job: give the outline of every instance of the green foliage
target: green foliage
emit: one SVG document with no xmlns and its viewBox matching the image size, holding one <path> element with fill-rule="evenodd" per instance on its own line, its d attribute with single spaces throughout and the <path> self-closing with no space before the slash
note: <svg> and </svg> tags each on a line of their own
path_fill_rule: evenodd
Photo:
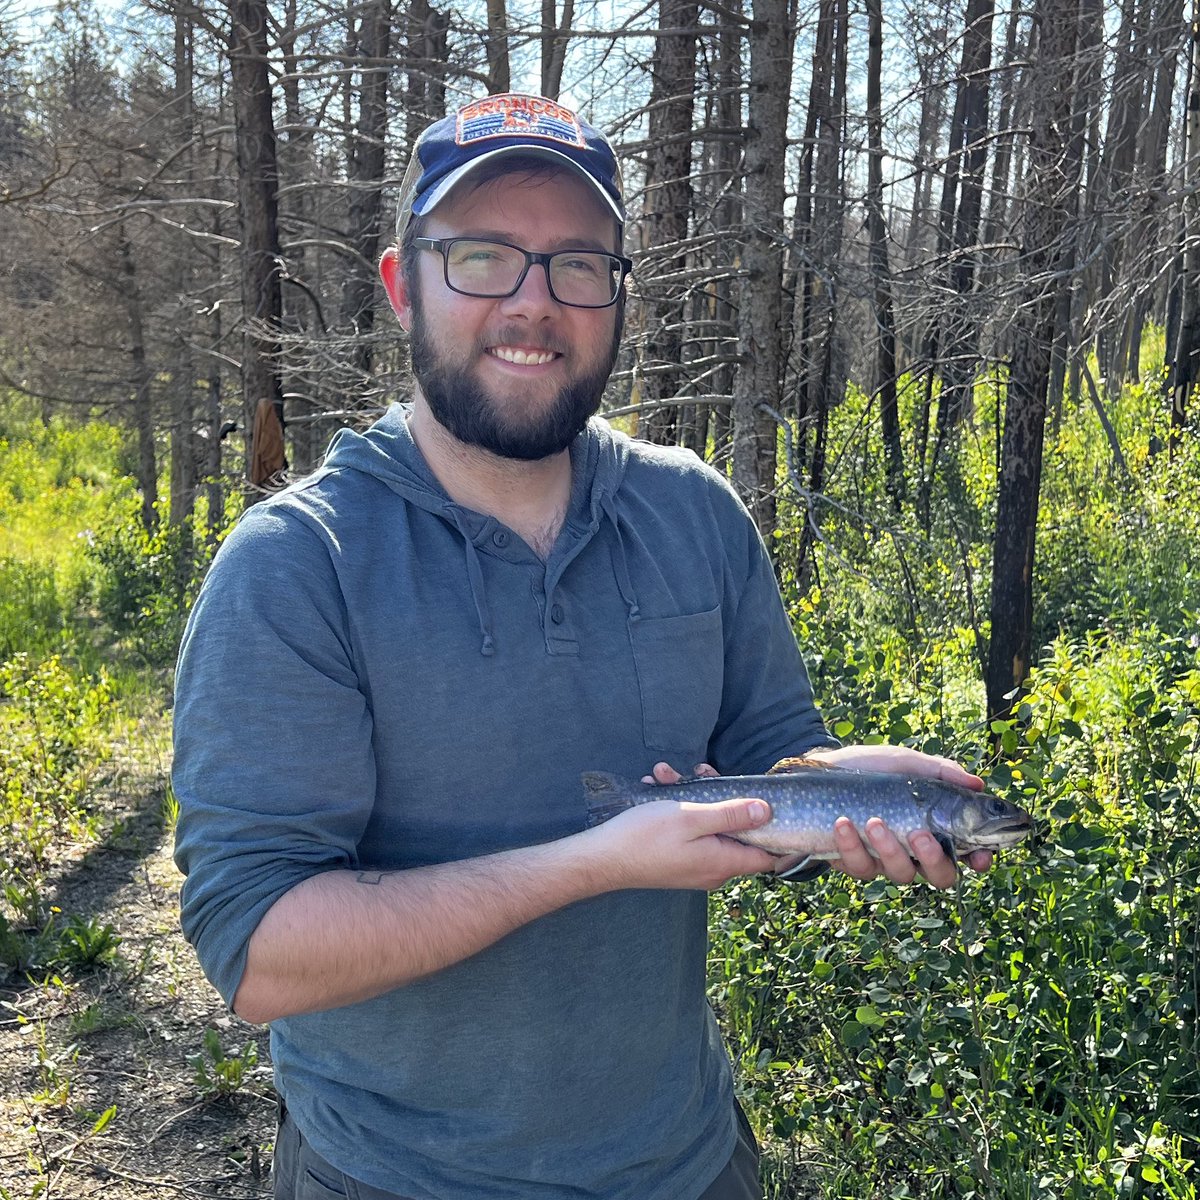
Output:
<svg viewBox="0 0 1200 1200">
<path fill-rule="evenodd" d="M 202 1052 L 188 1058 L 188 1064 L 193 1068 L 195 1085 L 203 1101 L 231 1098 L 245 1086 L 258 1064 L 258 1052 L 256 1044 L 251 1040 L 241 1051 L 226 1055 L 216 1030 L 210 1026 L 204 1033 Z"/>
<path fill-rule="evenodd" d="M 133 514 L 121 522 L 110 524 L 89 537 L 87 555 L 95 573 L 95 600 L 100 612 L 111 628 L 129 641 L 149 665 L 168 665 L 174 661 L 186 619 L 212 555 L 212 546 L 200 535 L 192 522 L 173 526 L 163 525 L 149 533 Z"/>
<path fill-rule="evenodd" d="M 823 1197 L 1127 1197 L 1155 1176 L 1192 1197 L 1200 1101 L 1196 1032 L 1200 845 L 1193 834 L 1200 820 L 1196 773 L 1200 733 L 1200 655 L 1183 641 L 1150 633 L 1136 640 L 1095 637 L 1080 645 L 1060 641 L 1034 680 L 1019 716 L 999 729 L 1007 751 L 990 772 L 990 787 L 1025 802 L 1040 819 L 1041 835 L 1029 851 L 1016 851 L 988 875 L 963 879 L 957 896 L 833 878 L 803 888 L 748 881 L 714 902 L 712 988 L 740 1060 L 743 1087 L 768 1138 L 807 1148 L 807 1160 L 836 1164 L 812 1175 Z"/>
<path fill-rule="evenodd" d="M 133 485 L 118 469 L 122 437 L 113 426 L 98 422 L 81 424 L 56 418 L 44 424 L 31 409 L 8 398 L 0 408 L 0 663 L 22 652 L 38 659 L 56 652 L 71 658 L 92 656 L 87 628 L 77 620 L 78 603 L 86 584 L 85 529 L 110 520 L 133 504 Z"/>
<path fill-rule="evenodd" d="M 109 755 L 103 736 L 108 727 L 112 692 L 103 670 L 95 675 L 80 675 L 56 655 L 39 663 L 21 653 L 0 666 L 0 846 L 4 851 L 0 880 L 6 884 L 15 878 L 35 876 L 43 867 L 51 844 L 65 835 L 82 836 L 91 824 L 86 799 L 99 767 Z"/>
<path fill-rule="evenodd" d="M 785 593 L 818 700 L 834 732 L 847 741 L 893 741 L 957 758 L 987 777 L 991 790 L 1025 804 L 1038 818 L 1038 836 L 984 876 L 966 876 L 952 896 L 833 876 L 799 887 L 747 880 L 712 901 L 711 991 L 739 1067 L 739 1088 L 768 1147 L 767 1200 L 918 1197 L 994 1200 L 1195 1197 L 1200 1143 L 1200 1047 L 1196 1040 L 1200 951 L 1200 554 L 1200 448 L 1191 436 L 1169 457 L 1157 378 L 1104 400 L 1130 470 L 1119 466 L 1091 405 L 1064 408 L 1048 429 L 1037 547 L 1035 644 L 1044 648 L 1012 721 L 985 725 L 983 689 L 1002 372 L 977 382 L 973 418 L 945 450 L 922 518 L 911 438 L 921 390 L 910 381 L 903 392 L 909 498 L 898 512 L 885 491 L 882 455 L 867 399 L 852 389 L 831 422 L 827 498 L 814 500 L 823 538 L 800 572 L 796 548 L 808 513 L 789 487 L 780 495 L 783 524 L 776 545 Z"/>
<path fill-rule="evenodd" d="M 93 917 L 72 916 L 58 933 L 57 962 L 74 971 L 87 970 L 111 964 L 115 961 L 122 939 L 112 925 Z"/>
<path fill-rule="evenodd" d="M 122 939 L 112 925 L 97 918 L 72 915 L 64 921 L 56 908 L 46 912 L 40 912 L 36 920 L 10 920 L 0 912 L 0 979 L 6 972 L 16 976 L 49 975 L 65 975 L 74 977 L 116 965 Z M 10 897 L 21 892 L 10 884 Z"/>
<path fill-rule="evenodd" d="M 132 480 L 120 471 L 122 436 L 115 426 L 102 422 L 77 423 L 55 418 L 46 423 L 0 405 L 0 557 L 54 565 L 68 574 L 77 561 L 80 531 L 110 519 L 114 514 L 131 509 L 135 500 Z"/>
<path fill-rule="evenodd" d="M 7 660 L 20 651 L 46 653 L 59 648 L 69 639 L 73 604 L 64 596 L 55 570 L 51 566 L 14 559 L 0 558 L 0 661 Z"/>
</svg>

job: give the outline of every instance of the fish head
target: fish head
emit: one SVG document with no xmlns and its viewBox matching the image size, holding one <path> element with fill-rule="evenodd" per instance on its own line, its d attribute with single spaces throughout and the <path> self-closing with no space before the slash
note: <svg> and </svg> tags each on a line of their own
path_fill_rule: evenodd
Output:
<svg viewBox="0 0 1200 1200">
<path fill-rule="evenodd" d="M 978 849 L 998 849 L 1014 845 L 1027 837 L 1032 830 L 1033 822 L 1029 814 L 1013 803 L 988 793 L 956 788 L 936 797 L 929 811 L 929 821 L 932 833 L 951 843 L 958 854 Z"/>
</svg>

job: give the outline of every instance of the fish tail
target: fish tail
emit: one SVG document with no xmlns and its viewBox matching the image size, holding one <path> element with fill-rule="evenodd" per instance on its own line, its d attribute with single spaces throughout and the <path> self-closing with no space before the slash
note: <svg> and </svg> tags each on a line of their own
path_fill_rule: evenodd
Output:
<svg viewBox="0 0 1200 1200">
<path fill-rule="evenodd" d="M 588 811 L 586 825 L 590 828 L 601 824 L 633 806 L 635 802 L 632 798 L 626 781 L 617 776 L 601 772 L 589 771 L 581 775 Z"/>
</svg>

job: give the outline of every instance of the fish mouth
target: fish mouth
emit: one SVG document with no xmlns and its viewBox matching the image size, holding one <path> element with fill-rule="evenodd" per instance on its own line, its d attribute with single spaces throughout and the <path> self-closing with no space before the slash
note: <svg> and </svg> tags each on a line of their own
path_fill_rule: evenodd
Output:
<svg viewBox="0 0 1200 1200">
<path fill-rule="evenodd" d="M 1006 847 L 1024 839 L 1032 831 L 1033 823 L 1028 819 L 1013 819 L 977 831 L 972 840 L 981 848 Z"/>
</svg>

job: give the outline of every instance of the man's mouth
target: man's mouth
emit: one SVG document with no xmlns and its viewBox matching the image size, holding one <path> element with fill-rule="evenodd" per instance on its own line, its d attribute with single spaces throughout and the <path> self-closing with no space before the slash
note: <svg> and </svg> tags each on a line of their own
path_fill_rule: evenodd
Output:
<svg viewBox="0 0 1200 1200">
<path fill-rule="evenodd" d="M 524 349 L 517 347 L 500 345 L 488 347 L 488 353 L 506 362 L 518 365 L 546 365 L 561 356 L 557 353 L 549 350 L 531 349 Z"/>
</svg>

